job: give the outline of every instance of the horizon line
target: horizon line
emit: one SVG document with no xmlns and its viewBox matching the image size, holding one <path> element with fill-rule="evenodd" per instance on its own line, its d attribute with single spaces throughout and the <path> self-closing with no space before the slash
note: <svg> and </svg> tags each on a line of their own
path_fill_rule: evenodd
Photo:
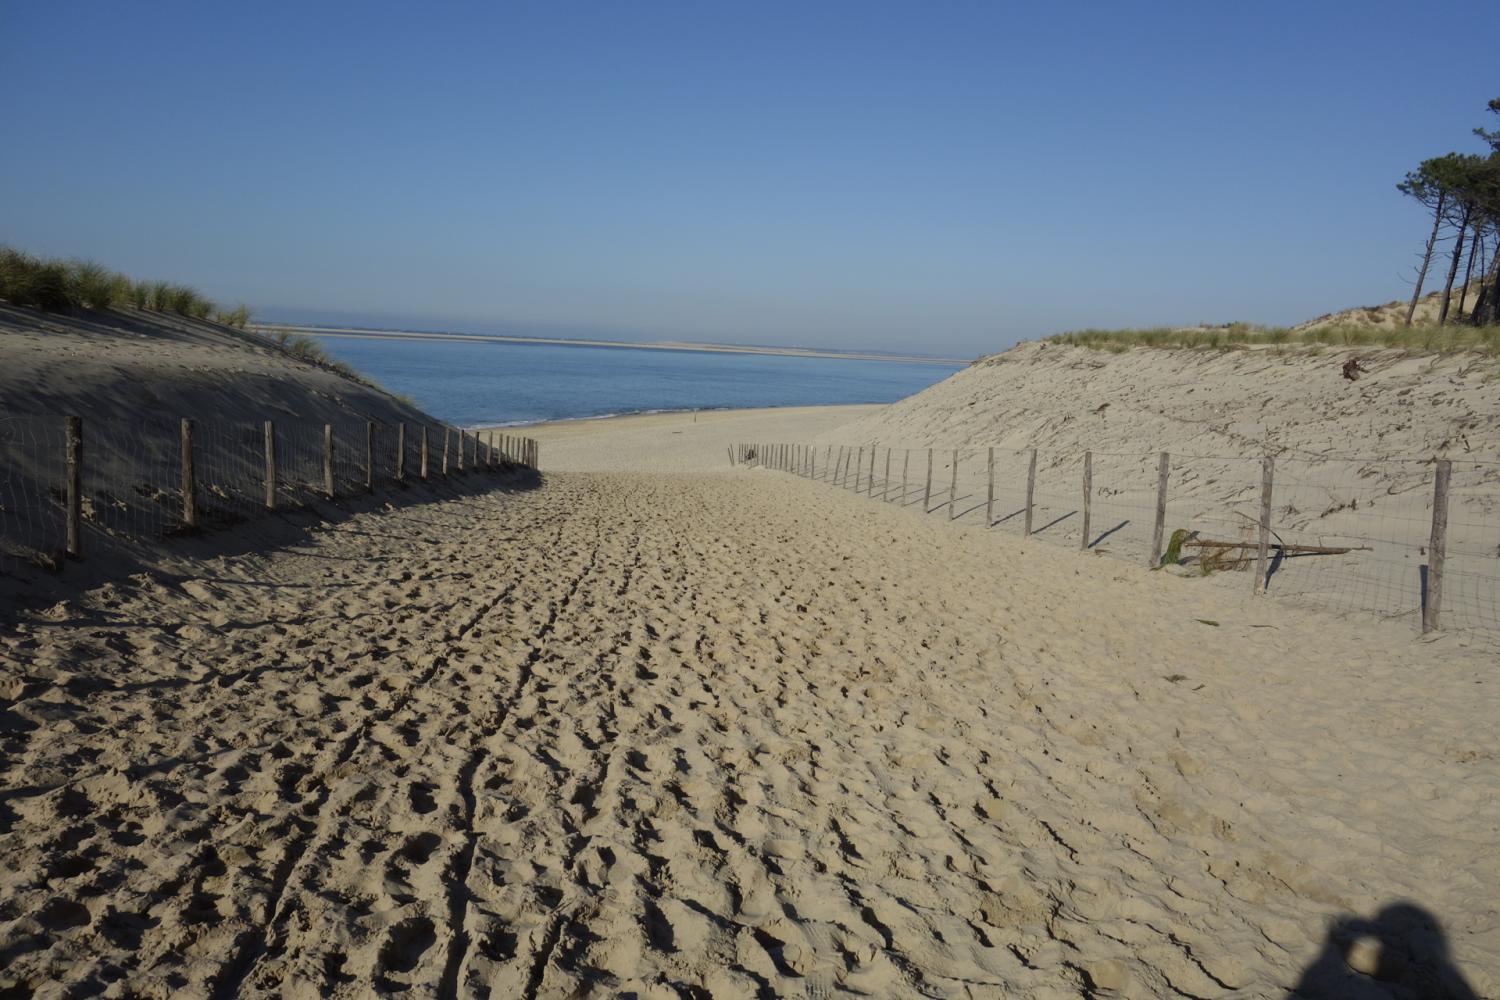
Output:
<svg viewBox="0 0 1500 1000">
<path fill-rule="evenodd" d="M 493 334 L 480 334 L 446 331 L 416 331 L 346 326 L 274 323 L 251 323 L 247 326 L 254 331 L 286 330 L 297 333 L 339 338 L 450 341 L 478 341 L 522 344 L 741 354 L 819 358 L 843 360 L 889 361 L 941 365 L 968 366 L 975 358 L 952 358 L 889 352 L 836 350 L 787 346 L 716 344 L 686 341 L 630 341 L 593 338 L 545 337 Z"/>
</svg>

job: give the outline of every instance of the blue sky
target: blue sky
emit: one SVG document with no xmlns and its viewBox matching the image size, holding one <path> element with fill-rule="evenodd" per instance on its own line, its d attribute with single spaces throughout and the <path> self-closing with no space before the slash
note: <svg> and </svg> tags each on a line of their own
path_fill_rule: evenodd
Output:
<svg viewBox="0 0 1500 1000">
<path fill-rule="evenodd" d="M 1420 209 L 1398 197 L 1393 184 L 1422 157 L 1478 146 L 1469 134 L 1500 87 L 1492 59 L 1449 58 L 1442 39 L 1497 37 L 1500 15 L 1492 4 L 1300 3 L 1281 4 L 856 3 L 443 5 L 0 3 L 0 57 L 10 93 L 0 167 L 0 241 L 39 252 L 89 256 L 138 276 L 188 281 L 219 301 L 247 301 L 266 317 L 459 329 L 868 347 L 969 355 L 1068 328 L 1210 321 L 1293 322 L 1328 310 L 1402 297 L 1425 228 Z"/>
</svg>

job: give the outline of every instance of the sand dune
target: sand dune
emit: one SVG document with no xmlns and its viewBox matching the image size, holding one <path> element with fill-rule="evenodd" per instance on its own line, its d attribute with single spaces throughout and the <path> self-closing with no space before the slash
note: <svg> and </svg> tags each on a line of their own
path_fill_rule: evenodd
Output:
<svg viewBox="0 0 1500 1000">
<path fill-rule="evenodd" d="M 0 988 L 145 996 L 945 996 L 1278 996 L 1314 965 L 1333 996 L 1387 995 L 1324 958 L 1331 923 L 1409 899 L 1444 924 L 1414 931 L 1398 969 L 1409 985 L 1436 974 L 1441 947 L 1481 995 L 1499 988 L 1500 787 L 1491 732 L 1498 705 L 1492 661 L 1377 626 L 1293 613 L 1121 565 L 919 517 L 781 474 L 742 470 L 672 475 L 550 472 L 540 488 L 358 514 L 279 551 L 170 566 L 62 603 L 6 636 Z"/>
<path fill-rule="evenodd" d="M 997 530 L 1019 531 L 1031 449 L 1037 449 L 1036 523 L 1048 540 L 1079 546 L 1084 452 L 1092 452 L 1093 522 L 1090 542 L 1136 563 L 1150 559 L 1160 452 L 1170 453 L 1166 531 L 1185 530 L 1228 543 L 1253 541 L 1259 522 L 1263 455 L 1275 458 L 1271 529 L 1278 542 L 1349 549 L 1342 555 L 1286 561 L 1273 571 L 1270 592 L 1331 608 L 1399 619 L 1418 629 L 1432 519 L 1435 457 L 1447 458 L 1453 466 L 1448 538 L 1449 569 L 1462 579 L 1445 611 L 1450 625 L 1500 649 L 1500 515 L 1500 413 L 1494 405 L 1496 361 L 1473 355 L 1415 357 L 1395 351 L 1282 352 L 1139 349 L 1118 353 L 1030 343 L 985 360 L 920 393 L 815 436 L 821 457 L 828 445 L 877 446 L 882 464 L 888 447 L 896 450 L 892 477 L 898 482 L 905 449 L 915 449 L 913 475 L 922 475 L 926 447 L 936 447 L 934 484 L 942 503 L 951 481 L 952 449 L 960 449 L 957 513 L 976 524 L 985 518 L 988 449 L 995 448 Z M 1356 357 L 1367 371 L 1354 382 L 1343 377 L 1343 364 Z M 1218 582 L 1249 589 L 1243 572 Z"/>
</svg>

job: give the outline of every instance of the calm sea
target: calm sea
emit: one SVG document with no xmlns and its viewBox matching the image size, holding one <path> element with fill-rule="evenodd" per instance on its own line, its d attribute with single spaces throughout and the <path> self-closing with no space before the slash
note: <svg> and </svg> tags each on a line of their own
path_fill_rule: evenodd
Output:
<svg viewBox="0 0 1500 1000">
<path fill-rule="evenodd" d="M 410 341 L 374 338 L 319 337 L 329 354 L 354 366 L 393 392 L 409 396 L 428 412 L 455 425 L 508 424 L 670 410 L 893 402 L 941 380 L 957 369 L 956 365 L 574 346 L 517 344 L 498 342 Z"/>
</svg>

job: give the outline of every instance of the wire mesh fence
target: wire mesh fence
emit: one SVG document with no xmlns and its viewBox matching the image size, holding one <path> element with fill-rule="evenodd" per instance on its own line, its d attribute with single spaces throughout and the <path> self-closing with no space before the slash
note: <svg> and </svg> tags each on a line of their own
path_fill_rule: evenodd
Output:
<svg viewBox="0 0 1500 1000">
<path fill-rule="evenodd" d="M 1500 462 L 1462 459 L 1392 460 L 1347 456 L 1258 458 L 1188 454 L 1087 452 L 1071 453 L 995 448 L 893 448 L 882 445 L 763 444 L 732 447 L 731 461 L 791 472 L 882 501 L 959 522 L 1206 577 L 1336 611 L 1366 613 L 1421 629 L 1437 627 L 1468 633 L 1486 645 L 1500 646 Z M 1439 470 L 1449 477 L 1440 487 Z"/>
<path fill-rule="evenodd" d="M 14 575 L 38 569 L 55 570 L 94 547 L 116 542 L 145 542 L 227 526 L 271 511 L 304 508 L 314 503 L 379 491 L 395 484 L 440 479 L 461 473 L 536 467 L 536 441 L 495 431 L 470 431 L 442 425 L 390 424 L 362 420 L 322 423 L 293 420 L 254 422 L 149 417 L 133 421 L 85 421 L 60 416 L 0 412 L 0 573 Z"/>
</svg>

